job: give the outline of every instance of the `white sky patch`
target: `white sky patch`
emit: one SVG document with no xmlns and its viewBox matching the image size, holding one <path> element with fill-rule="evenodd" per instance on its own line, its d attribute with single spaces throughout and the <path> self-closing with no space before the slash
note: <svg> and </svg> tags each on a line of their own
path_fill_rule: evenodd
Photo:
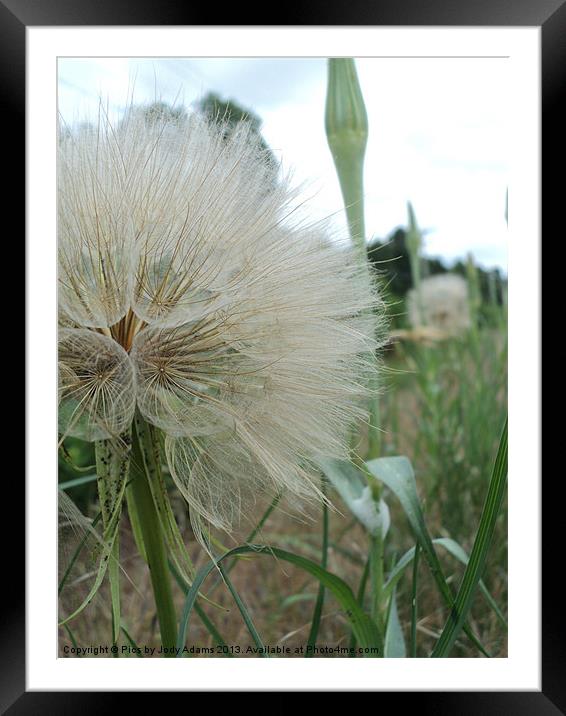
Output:
<svg viewBox="0 0 566 716">
<path fill-rule="evenodd" d="M 407 201 L 412 201 L 419 224 L 425 231 L 425 253 L 455 260 L 471 252 L 482 266 L 507 268 L 507 232 L 504 214 L 509 165 L 507 138 L 509 130 L 506 59 L 363 58 L 356 61 L 369 119 L 369 137 L 365 167 L 365 196 L 366 230 L 369 237 L 385 238 L 397 227 L 407 224 Z M 263 121 L 262 134 L 287 168 L 292 168 L 296 182 L 307 182 L 313 219 L 333 214 L 343 206 L 340 191 L 324 132 L 324 110 L 326 87 L 326 59 L 260 58 L 183 58 L 161 59 L 91 58 L 60 58 L 59 63 L 59 111 L 68 124 L 97 116 L 99 95 L 108 100 L 110 111 L 118 115 L 133 90 L 135 102 L 145 103 L 157 99 L 189 105 L 211 90 L 256 112 Z M 345 231 L 345 220 L 341 213 L 334 221 Z"/>
</svg>

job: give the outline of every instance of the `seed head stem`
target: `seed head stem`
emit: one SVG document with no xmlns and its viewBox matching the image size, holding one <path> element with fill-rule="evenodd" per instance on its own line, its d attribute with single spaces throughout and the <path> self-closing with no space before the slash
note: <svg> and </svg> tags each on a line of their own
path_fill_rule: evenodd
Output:
<svg viewBox="0 0 566 716">
<path fill-rule="evenodd" d="M 148 448 L 147 441 L 151 439 L 144 420 L 138 415 L 135 421 L 133 436 L 132 494 L 136 505 L 151 578 L 161 635 L 161 644 L 171 650 L 165 655 L 173 658 L 177 637 L 177 622 L 171 587 L 171 581 L 164 542 L 157 513 L 144 467 L 146 463 L 144 453 Z"/>
</svg>

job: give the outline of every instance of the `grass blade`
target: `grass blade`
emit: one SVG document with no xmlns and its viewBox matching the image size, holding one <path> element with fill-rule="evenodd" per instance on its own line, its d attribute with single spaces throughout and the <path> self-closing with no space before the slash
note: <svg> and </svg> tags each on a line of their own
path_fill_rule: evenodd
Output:
<svg viewBox="0 0 566 716">
<path fill-rule="evenodd" d="M 448 608 L 452 609 L 454 605 L 454 595 L 444 576 L 443 571 L 436 553 L 424 519 L 417 492 L 414 474 L 410 461 L 405 457 L 395 457 L 379 458 L 365 463 L 368 470 L 391 489 L 399 500 L 403 508 L 422 550 L 432 575 L 443 598 Z M 490 656 L 470 629 L 465 623 L 463 627 L 466 634 L 472 642 L 485 656 Z"/>
<path fill-rule="evenodd" d="M 85 484 L 96 481 L 98 475 L 94 474 L 90 474 L 92 475 L 83 476 L 59 483 L 58 488 L 61 490 L 65 490 Z"/>
<path fill-rule="evenodd" d="M 209 618 L 197 601 L 195 604 L 195 610 L 200 619 L 215 641 L 218 646 L 222 647 L 220 655 L 230 658 L 234 657 L 229 647 L 218 631 L 215 625 Z"/>
<path fill-rule="evenodd" d="M 270 504 L 263 514 L 256 526 L 252 530 L 244 540 L 245 544 L 251 544 L 253 540 L 261 530 L 267 521 L 269 517 L 275 509 L 279 503 L 283 494 L 282 492 L 278 492 L 275 496 Z M 222 582 L 222 578 L 220 576 L 208 591 L 209 597 Z M 224 567 L 225 571 L 229 574 L 239 560 L 235 559 Z"/>
<path fill-rule="evenodd" d="M 143 658 L 143 654 L 141 650 L 133 639 L 123 624 L 121 624 L 120 628 L 127 640 L 130 645 L 134 650 L 134 652 L 137 658 Z"/>
<path fill-rule="evenodd" d="M 223 566 L 219 563 L 218 567 L 234 600 L 236 603 L 248 630 L 256 646 L 260 650 L 259 653 L 262 657 L 269 657 L 268 653 L 266 653 L 264 645 L 256 629 L 252 619 L 243 601 L 236 590 Z"/>
<path fill-rule="evenodd" d="M 478 530 L 466 569 L 450 616 L 432 653 L 432 657 L 437 658 L 447 656 L 464 624 L 473 601 L 474 595 L 484 568 L 487 556 L 491 543 L 496 522 L 504 496 L 507 476 L 507 455 L 508 451 L 507 434 L 507 421 L 506 419 L 500 442 Z"/>
<path fill-rule="evenodd" d="M 282 495 L 281 491 L 275 496 L 270 504 L 253 530 L 248 535 L 245 540 L 246 543 L 252 543 L 254 539 L 261 530 L 265 524 L 267 520 L 280 502 Z"/>
<path fill-rule="evenodd" d="M 389 658 L 406 658 L 406 649 L 405 642 L 399 618 L 397 607 L 396 592 L 394 591 L 391 598 L 389 606 L 389 612 L 384 643 L 384 657 Z"/>
<path fill-rule="evenodd" d="M 309 635 L 307 643 L 307 651 L 304 658 L 309 658 L 313 656 L 313 648 L 316 644 L 318 633 L 320 626 L 325 593 L 325 589 L 324 584 L 320 583 Z M 323 512 L 322 551 L 321 558 L 321 567 L 326 570 L 328 558 L 328 531 L 329 523 L 328 506 L 324 502 L 322 506 Z M 323 477 L 322 482 L 322 490 L 325 491 L 325 480 Z"/>
<path fill-rule="evenodd" d="M 443 546 L 450 554 L 456 558 L 463 564 L 467 566 L 469 558 L 465 550 L 456 542 L 449 538 L 439 538 L 432 541 L 436 544 Z M 504 615 L 484 583 L 481 579 L 478 585 L 487 602 L 494 612 L 497 618 L 504 629 L 508 628 L 507 622 Z"/>
<path fill-rule="evenodd" d="M 357 595 L 357 602 L 362 609 L 363 607 L 365 597 L 365 593 L 369 576 L 370 566 L 370 562 L 369 557 L 366 561 L 363 572 L 361 577 Z M 350 645 L 350 650 L 354 649 L 356 645 L 356 638 L 353 630 L 351 634 Z"/>
<path fill-rule="evenodd" d="M 410 548 L 399 560 L 392 569 L 384 586 L 384 598 L 390 597 L 395 587 L 402 576 L 406 568 L 413 562 L 415 554 L 415 548 Z M 468 556 L 464 549 L 456 542 L 449 538 L 436 538 L 432 540 L 434 545 L 441 546 L 453 556 L 466 566 L 468 563 Z M 487 589 L 482 580 L 478 585 L 486 600 L 493 610 L 502 625 L 507 629 L 507 623 L 504 616 L 490 593 Z"/>
<path fill-rule="evenodd" d="M 76 651 L 76 655 L 78 658 L 82 658 L 81 657 L 80 649 L 73 633 L 67 623 L 66 625 L 65 623 L 64 627 L 71 641 L 72 645 Z"/>
<path fill-rule="evenodd" d="M 233 658 L 233 656 L 227 644 L 222 637 L 214 624 L 204 611 L 196 600 L 194 608 L 201 621 L 207 630 L 216 642 L 217 645 L 221 647 L 226 647 L 226 650 L 222 650 L 221 655 Z M 185 582 L 173 563 L 169 560 L 169 568 L 182 592 L 186 595 L 190 588 L 189 584 Z"/>
<path fill-rule="evenodd" d="M 417 586 L 418 568 L 420 549 L 418 543 L 416 543 L 413 564 L 412 587 L 411 610 L 411 640 L 410 649 L 412 658 L 416 658 L 416 637 L 417 615 Z"/>
<path fill-rule="evenodd" d="M 258 555 L 265 554 L 288 562 L 306 571 L 315 577 L 331 591 L 346 613 L 361 648 L 368 649 L 364 656 L 374 656 L 371 650 L 377 648 L 380 654 L 382 646 L 379 642 L 379 635 L 375 626 L 371 620 L 358 604 L 350 588 L 340 578 L 324 569 L 318 564 L 298 555 L 276 548 L 257 545 L 247 545 L 230 550 L 216 560 L 208 563 L 199 570 L 187 595 L 180 623 L 177 644 L 180 657 L 186 641 L 190 616 L 199 590 L 206 577 L 223 561 L 239 555 L 250 554 Z"/>
</svg>

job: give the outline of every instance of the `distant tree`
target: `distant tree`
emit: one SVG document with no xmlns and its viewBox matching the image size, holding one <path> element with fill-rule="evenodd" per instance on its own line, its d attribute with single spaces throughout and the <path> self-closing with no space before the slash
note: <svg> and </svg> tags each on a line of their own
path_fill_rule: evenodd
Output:
<svg viewBox="0 0 566 716">
<path fill-rule="evenodd" d="M 403 297 L 412 286 L 411 270 L 409 256 L 405 243 L 406 231 L 401 228 L 396 228 L 386 240 L 373 240 L 368 246 L 367 251 L 369 260 L 384 278 L 384 282 L 388 285 L 390 293 L 398 297 Z"/>
<path fill-rule="evenodd" d="M 162 101 L 156 101 L 146 106 L 141 106 L 140 110 L 148 123 L 152 123 L 163 118 L 169 119 L 173 121 L 181 122 L 187 118 L 187 111 L 182 105 L 174 106 Z"/>
<path fill-rule="evenodd" d="M 116 126 L 117 130 L 122 130 L 127 129 L 129 121 L 133 119 L 138 120 L 143 119 L 147 125 L 151 125 L 157 121 L 164 119 L 173 123 L 181 124 L 189 117 L 186 108 L 181 105 L 171 105 L 162 101 L 155 101 L 149 104 L 139 104 L 130 106 L 124 115 L 118 122 Z"/>
<path fill-rule="evenodd" d="M 225 138 L 229 137 L 240 122 L 245 121 L 249 124 L 252 134 L 258 138 L 259 147 L 265 154 L 268 162 L 273 166 L 274 184 L 278 170 L 278 166 L 275 156 L 262 136 L 261 131 L 262 119 L 252 111 L 241 106 L 232 100 L 223 101 L 217 94 L 210 92 L 194 104 L 195 112 L 205 116 L 212 120 L 218 120 L 224 123 L 225 127 L 224 132 Z M 181 123 L 188 118 L 188 113 L 184 105 L 171 105 L 162 101 L 156 101 L 148 105 L 139 105 L 133 108 L 133 113 L 142 115 L 149 124 L 164 118 Z"/>
<path fill-rule="evenodd" d="M 241 121 L 246 121 L 250 126 L 251 133 L 257 138 L 260 150 L 264 153 L 267 163 L 273 168 L 271 184 L 266 187 L 266 191 L 275 186 L 278 180 L 279 167 L 275 156 L 262 136 L 261 131 L 262 120 L 250 110 L 244 108 L 232 100 L 223 101 L 217 94 L 209 93 L 194 104 L 194 111 L 213 120 L 221 121 L 224 125 L 224 135 L 226 139 L 230 136 Z M 180 124 L 188 118 L 187 109 L 182 105 L 171 105 L 162 101 L 156 101 L 150 104 L 134 106 L 131 111 L 136 116 L 140 115 L 150 124 L 164 118 Z M 123 119 L 117 127 L 123 126 Z"/>
<path fill-rule="evenodd" d="M 402 228 L 396 228 L 385 240 L 377 239 L 372 241 L 367 248 L 368 259 L 382 275 L 384 283 L 387 284 L 389 293 L 398 298 L 403 298 L 412 286 L 412 278 L 408 251 L 406 245 L 406 231 Z M 494 299 L 501 305 L 503 298 L 503 289 L 507 281 L 498 268 L 487 271 L 481 267 L 477 267 L 482 302 L 486 303 Z M 421 262 L 423 277 L 444 273 L 451 271 L 466 277 L 466 264 L 463 260 L 456 262 L 453 266 L 449 266 L 441 259 L 437 257 L 422 257 Z"/>
</svg>

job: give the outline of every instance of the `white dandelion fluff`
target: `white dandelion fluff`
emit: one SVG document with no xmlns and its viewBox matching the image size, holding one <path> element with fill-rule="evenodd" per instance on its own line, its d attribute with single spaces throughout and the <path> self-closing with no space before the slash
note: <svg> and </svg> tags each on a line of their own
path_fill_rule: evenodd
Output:
<svg viewBox="0 0 566 716">
<path fill-rule="evenodd" d="M 230 531 L 238 522 L 246 505 L 261 492 L 287 491 L 304 499 L 318 494 L 318 459 L 323 456 L 348 457 L 347 432 L 353 420 L 364 417 L 369 372 L 374 364 L 367 358 L 376 348 L 382 306 L 368 272 L 352 249 L 331 241 L 324 225 L 307 225 L 295 216 L 296 197 L 285 178 L 274 184 L 272 163 L 244 122 L 228 135 L 221 126 L 194 115 L 177 122 L 163 116 L 146 121 L 140 113 L 131 110 L 115 128 L 103 117 L 94 130 L 63 134 L 59 143 L 58 180 L 60 432 L 92 441 L 117 435 L 132 423 L 136 409 L 165 435 L 165 457 L 176 485 L 190 504 L 192 518 Z"/>
<path fill-rule="evenodd" d="M 414 328 L 425 326 L 436 328 L 448 334 L 453 335 L 461 334 L 470 328 L 471 324 L 470 310 L 467 284 L 464 278 L 455 274 L 446 273 L 428 277 L 422 280 L 420 286 L 420 292 L 413 288 L 409 293 L 407 298 L 409 321 Z"/>
</svg>

